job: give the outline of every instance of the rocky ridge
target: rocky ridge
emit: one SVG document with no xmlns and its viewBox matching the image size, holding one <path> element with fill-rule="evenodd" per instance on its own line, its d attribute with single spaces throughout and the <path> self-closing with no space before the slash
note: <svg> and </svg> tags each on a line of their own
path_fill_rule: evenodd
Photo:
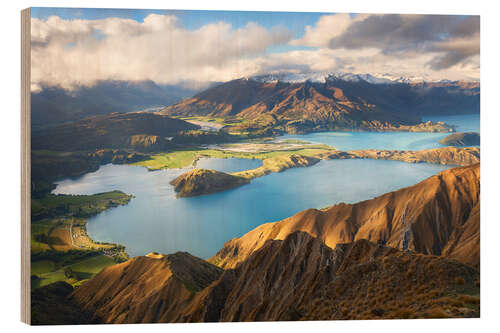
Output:
<svg viewBox="0 0 500 333">
<path fill-rule="evenodd" d="M 478 272 L 472 267 L 440 257 L 405 252 L 363 240 L 330 248 L 321 241 L 303 232 L 294 232 L 282 240 L 270 240 L 233 269 L 228 269 L 221 273 L 215 266 L 207 266 L 200 260 L 181 258 L 179 264 L 189 264 L 189 272 L 181 278 L 165 266 L 162 259 L 136 258 L 127 263 L 108 268 L 73 292 L 70 298 L 73 303 L 85 310 L 95 313 L 93 320 L 109 323 L 191 322 L 303 320 L 402 318 L 473 317 L 479 316 L 478 297 L 464 294 L 465 289 L 477 293 Z M 182 282 L 200 271 L 209 272 L 207 281 L 214 280 L 202 289 L 187 291 Z M 453 293 L 455 297 L 444 297 Z"/>
<path fill-rule="evenodd" d="M 309 209 L 278 222 L 263 224 L 241 237 L 228 241 L 216 255 L 208 260 L 222 268 L 233 268 L 265 244 L 270 239 L 284 239 L 290 234 L 297 231 L 305 232 L 324 241 L 327 246 L 334 248 L 337 244 L 353 242 L 359 239 L 365 239 L 403 250 L 410 250 L 425 254 L 444 255 L 477 267 L 479 263 L 479 218 L 480 164 L 457 168 L 444 171 L 415 185 L 382 195 L 376 198 L 353 204 L 341 203 L 321 210 Z"/>
</svg>

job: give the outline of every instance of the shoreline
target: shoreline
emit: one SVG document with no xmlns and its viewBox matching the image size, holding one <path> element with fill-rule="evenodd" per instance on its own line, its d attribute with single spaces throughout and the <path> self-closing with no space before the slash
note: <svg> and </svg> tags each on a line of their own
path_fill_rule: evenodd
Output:
<svg viewBox="0 0 500 333">
<path fill-rule="evenodd" d="M 289 153 L 282 151 L 280 155 L 265 158 L 255 153 L 258 158 L 262 160 L 262 166 L 252 169 L 224 174 L 244 178 L 250 180 L 273 173 L 282 172 L 288 169 L 299 167 L 308 167 L 316 164 L 323 160 L 344 159 L 364 159 L 387 160 L 399 161 L 409 163 L 425 163 L 456 166 L 465 166 L 474 164 L 480 162 L 480 148 L 474 147 L 445 147 L 416 151 L 396 150 L 378 150 L 374 149 L 362 150 L 341 151 L 333 149 L 325 150 L 319 150 L 316 152 L 305 154 L 299 152 Z M 238 158 L 238 154 L 234 150 L 230 156 L 211 156 L 204 154 L 200 154 L 195 156 L 190 169 L 178 177 L 185 177 L 196 169 L 196 163 L 201 157 L 210 158 Z M 188 177 L 194 182 L 191 186 L 196 184 L 196 178 Z M 249 158 L 247 154 L 245 158 Z M 205 175 L 210 177 L 210 174 Z"/>
<path fill-rule="evenodd" d="M 262 165 L 253 169 L 235 172 L 228 174 L 245 178 L 249 180 L 272 173 L 281 172 L 291 168 L 312 166 L 323 160 L 340 159 L 379 159 L 399 161 L 410 163 L 425 163 L 447 165 L 469 165 L 479 161 L 480 147 L 446 147 L 415 151 L 407 150 L 380 150 L 372 149 L 341 151 L 325 144 L 318 144 L 291 140 L 293 141 L 275 142 L 280 139 L 275 137 L 262 142 L 232 143 L 200 148 L 193 150 L 178 150 L 164 154 L 152 155 L 152 157 L 172 154 L 189 152 L 192 156 L 191 163 L 177 169 L 189 168 L 188 172 L 196 168 L 197 162 L 202 158 L 229 158 L 258 159 L 262 161 Z M 86 247 L 76 244 L 75 248 L 87 250 L 93 250 L 100 245 L 108 245 L 112 247 L 122 247 L 121 252 L 129 259 L 129 255 L 121 244 L 103 243 L 93 240 L 87 233 L 86 225 L 88 218 L 75 225 L 75 230 L 72 223 L 69 232 L 69 237 L 73 243 L 74 238 L 80 237 L 84 243 L 91 246 Z M 174 168 L 168 165 L 163 165 L 154 169 L 147 166 L 147 161 L 132 163 L 124 163 L 128 165 L 143 166 L 149 171 Z M 112 253 L 108 254 L 103 250 L 104 255 L 115 257 Z M 477 157 L 477 161 L 472 160 Z"/>
<path fill-rule="evenodd" d="M 88 235 L 87 226 L 89 219 L 105 211 L 119 206 L 128 204 L 134 196 L 118 191 L 112 191 L 89 195 L 60 195 L 49 194 L 43 197 L 32 199 L 31 248 L 31 262 L 36 268 L 32 273 L 32 281 L 34 288 L 40 287 L 58 281 L 65 281 L 77 286 L 106 267 L 130 259 L 123 244 L 96 241 Z"/>
</svg>

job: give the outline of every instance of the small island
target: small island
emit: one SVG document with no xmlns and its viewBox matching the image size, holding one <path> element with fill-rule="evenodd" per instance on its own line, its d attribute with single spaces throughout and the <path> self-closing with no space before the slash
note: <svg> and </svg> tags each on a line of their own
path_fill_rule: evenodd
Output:
<svg viewBox="0 0 500 333">
<path fill-rule="evenodd" d="M 178 197 L 188 197 L 214 193 L 238 187 L 249 183 L 251 181 L 246 178 L 212 170 L 202 169 L 195 169 L 181 175 L 169 183 L 173 185 Z"/>
<path fill-rule="evenodd" d="M 480 134 L 476 132 L 464 132 L 462 133 L 455 133 L 448 136 L 441 140 L 439 143 L 443 145 L 452 146 L 467 146 L 480 145 Z"/>
</svg>

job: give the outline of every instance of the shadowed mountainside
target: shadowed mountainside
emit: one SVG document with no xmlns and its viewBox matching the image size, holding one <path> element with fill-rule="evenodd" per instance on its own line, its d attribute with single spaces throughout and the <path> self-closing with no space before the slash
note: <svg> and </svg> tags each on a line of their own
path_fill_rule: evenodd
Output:
<svg viewBox="0 0 500 333">
<path fill-rule="evenodd" d="M 43 287 L 33 290 L 31 294 L 31 324 L 36 325 L 69 325 L 97 323 L 91 319 L 91 315 L 82 311 L 80 307 L 67 298 L 73 292 L 74 288 L 69 284 L 65 282 L 59 281 Z"/>
<path fill-rule="evenodd" d="M 252 120 L 252 127 L 258 122 L 262 128 L 272 128 L 278 131 L 293 133 L 302 133 L 314 131 L 357 129 L 364 130 L 451 131 L 445 125 L 419 124 L 421 116 L 425 114 L 441 115 L 460 112 L 469 113 L 479 111 L 479 84 L 470 86 L 452 82 L 447 84 L 372 84 L 365 81 L 355 82 L 340 80 L 328 80 L 324 83 L 306 81 L 301 83 L 277 82 L 262 82 L 251 79 L 238 79 L 210 88 L 190 98 L 161 110 L 161 114 L 189 116 L 236 117 Z M 231 126 L 237 130 L 250 129 L 248 124 Z"/>
<path fill-rule="evenodd" d="M 59 151 L 67 151 L 90 150 L 108 148 L 132 148 L 144 150 L 159 149 L 165 149 L 169 144 L 167 137 L 171 137 L 183 131 L 199 129 L 199 126 L 177 119 L 150 113 L 115 113 L 107 115 L 91 117 L 76 122 L 64 124 L 42 130 L 34 131 L 32 135 L 32 149 L 37 150 L 43 149 Z"/>
<path fill-rule="evenodd" d="M 45 86 L 39 91 L 31 93 L 31 105 L 32 125 L 36 127 L 82 119 L 90 116 L 101 115 L 117 112 L 126 112 L 137 111 L 145 108 L 166 106 L 193 95 L 195 91 L 177 86 L 160 86 L 151 81 L 127 81 L 109 80 L 97 82 L 94 86 L 80 86 L 70 91 L 59 87 Z"/>
<path fill-rule="evenodd" d="M 324 241 L 327 246 L 334 248 L 337 244 L 353 242 L 359 239 L 367 239 L 374 242 L 380 242 L 395 248 L 429 254 L 444 255 L 474 266 L 479 266 L 479 222 L 480 164 L 457 168 L 444 171 L 415 185 L 368 200 L 354 204 L 341 203 L 321 210 L 309 209 L 279 222 L 263 224 L 241 237 L 228 241 L 218 253 L 208 261 L 224 268 L 234 267 L 271 239 L 283 239 L 295 231 L 303 231 Z"/>
</svg>

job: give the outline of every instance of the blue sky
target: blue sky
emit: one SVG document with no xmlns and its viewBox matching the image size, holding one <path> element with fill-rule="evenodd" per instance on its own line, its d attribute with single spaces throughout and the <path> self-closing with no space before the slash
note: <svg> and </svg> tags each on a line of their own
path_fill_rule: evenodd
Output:
<svg viewBox="0 0 500 333">
<path fill-rule="evenodd" d="M 269 12 L 247 11 L 211 11 L 201 10 L 197 11 L 189 10 L 159 10 L 137 9 L 73 8 L 33 7 L 31 10 L 31 17 L 45 20 L 49 17 L 54 15 L 64 19 L 80 19 L 91 20 L 102 19 L 112 17 L 132 19 L 141 22 L 150 14 L 173 15 L 177 16 L 180 20 L 183 27 L 189 30 L 195 30 L 207 24 L 223 21 L 231 24 L 233 28 L 237 29 L 245 26 L 250 22 L 255 22 L 264 27 L 269 29 L 275 26 L 282 26 L 287 28 L 292 34 L 294 38 L 301 38 L 304 34 L 306 26 L 313 26 L 321 16 L 329 13 L 307 12 Z M 283 52 L 292 49 L 310 49 L 310 47 L 302 46 L 279 45 L 270 49 L 271 52 Z M 353 17 L 357 14 L 349 14 Z"/>
<path fill-rule="evenodd" d="M 185 82 L 219 82 L 244 77 L 285 71 L 299 74 L 345 72 L 412 77 L 417 80 L 462 79 L 479 79 L 479 17 L 435 15 L 385 15 L 296 12 L 219 11 L 69 8 L 35 7 L 31 9 L 32 21 L 32 88 L 44 84 L 70 87 L 105 79 L 136 80 L 148 79 L 163 84 L 173 84 Z M 54 15 L 55 20 L 47 20 Z"/>
</svg>

